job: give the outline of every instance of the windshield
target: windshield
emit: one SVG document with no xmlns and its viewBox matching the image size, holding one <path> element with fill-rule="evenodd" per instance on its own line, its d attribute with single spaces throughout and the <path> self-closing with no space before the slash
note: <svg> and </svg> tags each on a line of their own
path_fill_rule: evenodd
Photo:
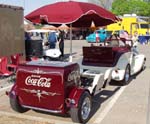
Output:
<svg viewBox="0 0 150 124">
<path fill-rule="evenodd" d="M 141 28 L 145 29 L 150 28 L 150 24 L 140 24 Z"/>
<path fill-rule="evenodd" d="M 112 32 L 113 31 L 107 31 L 107 35 L 108 37 L 111 36 Z"/>
<path fill-rule="evenodd" d="M 98 34 L 105 34 L 107 32 L 104 30 L 100 30 L 96 31 Z"/>
</svg>

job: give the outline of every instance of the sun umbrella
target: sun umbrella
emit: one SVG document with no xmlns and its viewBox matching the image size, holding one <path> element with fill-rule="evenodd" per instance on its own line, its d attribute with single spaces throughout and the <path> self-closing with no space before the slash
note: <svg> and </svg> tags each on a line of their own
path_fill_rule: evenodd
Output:
<svg viewBox="0 0 150 124">
<path fill-rule="evenodd" d="M 72 53 L 72 31 L 72 27 L 90 27 L 92 22 L 94 22 L 95 26 L 104 26 L 113 23 L 119 19 L 115 16 L 115 15 L 103 8 L 94 4 L 89 3 L 72 1 L 67 1 L 69 2 L 59 2 L 52 4 L 47 5 L 37 9 L 26 16 L 24 17 L 27 19 L 33 22 L 34 23 L 41 23 L 57 25 L 65 24 L 69 26 L 70 28 L 70 46 L 71 44 L 70 51 L 70 56 Z"/>
<path fill-rule="evenodd" d="M 52 4 L 47 5 L 37 9 L 26 16 L 25 18 L 35 23 L 40 23 L 45 21 L 45 23 L 54 24 L 72 24 L 73 27 L 90 27 L 92 20 L 95 24 L 95 26 L 104 26 L 112 23 L 117 20 L 117 17 L 115 15 L 103 8 L 94 4 L 82 2 L 69 1 L 67 2 L 59 2 Z"/>
</svg>

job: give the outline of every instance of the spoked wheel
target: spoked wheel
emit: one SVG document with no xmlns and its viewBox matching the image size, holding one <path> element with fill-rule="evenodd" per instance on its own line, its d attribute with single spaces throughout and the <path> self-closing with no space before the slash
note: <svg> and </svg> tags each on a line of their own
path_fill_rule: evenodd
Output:
<svg viewBox="0 0 150 124">
<path fill-rule="evenodd" d="M 74 122 L 82 123 L 86 123 L 89 119 L 91 111 L 92 102 L 91 101 L 91 97 L 89 93 L 88 92 L 84 92 L 80 98 L 78 108 L 71 108 L 70 113 L 71 117 Z"/>
<path fill-rule="evenodd" d="M 121 81 L 122 85 L 127 85 L 129 83 L 130 77 L 130 65 L 127 65 L 125 70 L 124 79 Z"/>
</svg>

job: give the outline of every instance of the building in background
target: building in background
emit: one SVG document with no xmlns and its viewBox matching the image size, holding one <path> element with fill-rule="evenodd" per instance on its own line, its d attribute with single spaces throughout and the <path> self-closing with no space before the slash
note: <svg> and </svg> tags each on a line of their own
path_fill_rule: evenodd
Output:
<svg viewBox="0 0 150 124">
<path fill-rule="evenodd" d="M 23 18 L 23 8 L 21 7 L 13 6 L 2 4 L 0 4 L 0 18 L 1 16 L 0 23 L 0 56 L 9 56 L 18 53 L 23 53 L 25 52 L 24 43 L 24 35 Z"/>
</svg>

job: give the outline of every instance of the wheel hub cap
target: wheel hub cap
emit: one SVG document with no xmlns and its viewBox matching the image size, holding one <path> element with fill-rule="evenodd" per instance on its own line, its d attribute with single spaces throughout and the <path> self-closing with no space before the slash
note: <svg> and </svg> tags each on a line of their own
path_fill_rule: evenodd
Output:
<svg viewBox="0 0 150 124">
<path fill-rule="evenodd" d="M 83 103 L 82 105 L 81 112 L 82 117 L 84 120 L 87 119 L 90 113 L 91 109 L 91 103 L 89 98 L 86 98 Z"/>
</svg>

